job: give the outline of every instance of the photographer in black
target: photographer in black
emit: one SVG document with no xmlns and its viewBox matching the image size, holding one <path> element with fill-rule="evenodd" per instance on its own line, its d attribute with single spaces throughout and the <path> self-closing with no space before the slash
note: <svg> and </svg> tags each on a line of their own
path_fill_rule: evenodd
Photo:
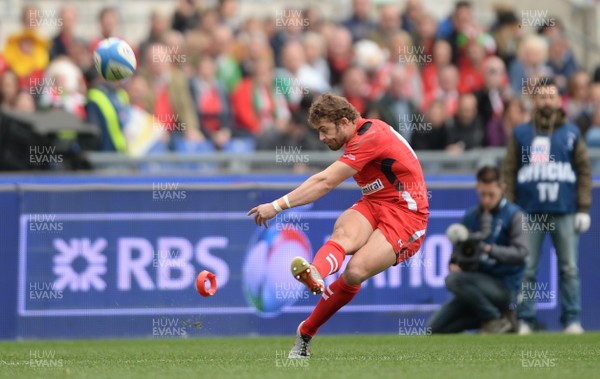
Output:
<svg viewBox="0 0 600 379">
<path fill-rule="evenodd" d="M 499 168 L 484 165 L 477 173 L 476 190 L 479 196 L 479 205 L 467 211 L 460 223 L 451 225 L 446 233 L 453 245 L 453 251 L 449 265 L 449 274 L 444 281 L 448 289 L 454 296 L 437 311 L 429 321 L 430 333 L 456 333 L 471 329 L 478 329 L 482 333 L 494 334 L 514 331 L 515 324 L 510 305 L 514 302 L 519 291 L 525 267 L 525 261 L 528 251 L 522 225 L 522 213 L 518 206 L 509 202 L 504 198 Z"/>
</svg>

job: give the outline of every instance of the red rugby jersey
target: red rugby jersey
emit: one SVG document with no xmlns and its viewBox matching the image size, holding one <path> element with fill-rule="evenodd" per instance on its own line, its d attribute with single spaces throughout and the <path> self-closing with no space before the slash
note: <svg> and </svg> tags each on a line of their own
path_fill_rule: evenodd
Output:
<svg viewBox="0 0 600 379">
<path fill-rule="evenodd" d="M 344 145 L 344 153 L 338 160 L 359 171 L 354 177 L 364 196 L 370 199 L 395 203 L 405 210 L 428 215 L 428 192 L 425 185 L 423 173 L 417 157 L 407 141 L 389 125 L 380 120 L 359 118 L 354 136 Z"/>
</svg>

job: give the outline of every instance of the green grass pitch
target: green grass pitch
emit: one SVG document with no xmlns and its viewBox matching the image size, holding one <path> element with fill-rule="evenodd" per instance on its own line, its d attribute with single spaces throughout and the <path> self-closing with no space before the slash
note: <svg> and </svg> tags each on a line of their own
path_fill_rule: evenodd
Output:
<svg viewBox="0 0 600 379">
<path fill-rule="evenodd" d="M 307 361 L 287 360 L 287 353 L 293 341 L 292 337 L 156 339 L 134 340 L 23 341 L 15 342 L 0 342 L 0 378 L 114 378 L 118 379 L 139 378 L 198 378 L 202 379 L 223 378 L 301 378 L 305 379 L 332 378 L 372 378 L 376 379 L 391 378 L 512 378 L 561 378 L 600 378 L 600 333 L 589 333 L 579 336 L 571 336 L 555 333 L 545 333 L 528 336 L 505 335 L 495 336 L 463 335 L 441 336 L 394 336 L 390 335 L 318 336 L 313 341 L 313 358 Z"/>
</svg>

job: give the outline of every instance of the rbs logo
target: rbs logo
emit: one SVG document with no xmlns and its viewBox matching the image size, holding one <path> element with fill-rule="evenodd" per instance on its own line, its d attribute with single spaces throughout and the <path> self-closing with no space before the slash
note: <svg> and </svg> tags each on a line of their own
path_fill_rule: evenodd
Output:
<svg viewBox="0 0 600 379">
<path fill-rule="evenodd" d="M 197 269 L 201 267 L 215 273 L 219 279 L 219 286 L 223 286 L 229 281 L 229 267 L 225 261 L 210 252 L 214 250 L 222 250 L 228 247 L 228 238 L 221 236 L 210 236 L 201 239 L 194 245 L 188 239 L 179 237 L 158 237 L 155 247 L 147 238 L 133 237 L 121 237 L 116 240 L 116 258 L 115 260 L 106 239 L 73 238 L 68 240 L 57 238 L 53 240 L 53 246 L 59 254 L 55 255 L 53 261 L 53 271 L 57 278 L 55 282 L 56 289 L 85 292 L 90 290 L 103 291 L 108 287 L 115 287 L 122 291 L 129 291 L 134 286 L 143 290 L 181 290 L 194 285 Z M 107 271 L 116 271 L 116 283 L 107 283 Z M 109 265 L 108 260 L 115 263 Z"/>
</svg>

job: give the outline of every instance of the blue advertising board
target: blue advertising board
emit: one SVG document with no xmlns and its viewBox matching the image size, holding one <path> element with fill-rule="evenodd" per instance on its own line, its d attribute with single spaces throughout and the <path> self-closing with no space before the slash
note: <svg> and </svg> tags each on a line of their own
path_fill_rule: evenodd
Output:
<svg viewBox="0 0 600 379">
<path fill-rule="evenodd" d="M 313 204 L 279 214 L 268 229 L 258 228 L 246 213 L 252 207 L 283 195 L 294 186 L 254 184 L 196 186 L 158 180 L 145 185 L 100 187 L 88 186 L 43 188 L 25 187 L 0 193 L 0 203 L 9 205 L 2 224 L 13 225 L 0 234 L 3 265 L 2 318 L 6 323 L 0 330 L 0 338 L 68 338 L 218 335 L 264 335 L 293 334 L 298 323 L 310 313 L 319 298 L 310 294 L 291 277 L 288 265 L 294 256 L 301 255 L 309 259 L 328 238 L 336 218 L 361 195 L 352 185 L 338 189 Z M 458 221 L 466 209 L 477 200 L 472 188 L 449 188 L 439 185 L 429 190 L 431 217 L 422 249 L 411 259 L 368 280 L 354 300 L 321 330 L 325 333 L 398 333 L 398 325 L 406 315 L 424 320 L 450 297 L 444 286 L 451 246 L 444 233 L 448 225 Z M 597 267 L 600 259 L 594 252 L 598 227 L 594 225 L 581 239 L 581 263 L 584 328 L 600 330 L 600 320 L 594 316 L 600 305 L 593 295 L 594 275 L 592 267 Z M 547 240 L 538 278 L 545 295 L 538 304 L 540 320 L 550 329 L 560 328 L 556 259 Z M 196 275 L 203 270 L 213 271 L 217 278 L 218 290 L 214 296 L 203 298 L 196 291 Z M 329 284 L 340 273 L 326 278 Z"/>
</svg>

